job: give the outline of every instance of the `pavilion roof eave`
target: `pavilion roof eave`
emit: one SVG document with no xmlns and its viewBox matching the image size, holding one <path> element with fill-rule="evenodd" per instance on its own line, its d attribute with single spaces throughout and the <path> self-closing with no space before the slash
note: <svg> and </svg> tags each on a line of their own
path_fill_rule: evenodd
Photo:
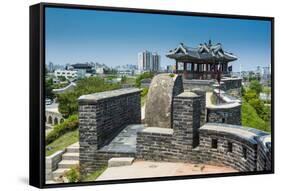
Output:
<svg viewBox="0 0 281 191">
<path fill-rule="evenodd" d="M 174 59 L 179 62 L 184 62 L 193 63 L 191 62 L 198 63 L 207 64 L 223 62 L 225 63 L 227 62 L 231 62 L 237 60 L 237 58 L 224 58 L 226 57 L 219 58 L 215 58 L 207 59 L 209 58 L 201 59 L 196 58 L 186 55 L 182 55 L 168 54 L 167 57 L 173 59 Z"/>
</svg>

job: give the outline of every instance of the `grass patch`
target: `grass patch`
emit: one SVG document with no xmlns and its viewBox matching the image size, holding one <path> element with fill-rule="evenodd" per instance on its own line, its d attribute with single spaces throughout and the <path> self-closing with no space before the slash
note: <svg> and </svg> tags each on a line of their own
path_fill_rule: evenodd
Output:
<svg viewBox="0 0 281 191">
<path fill-rule="evenodd" d="M 66 133 L 46 146 L 46 156 L 52 155 L 54 153 L 65 148 L 70 145 L 77 142 L 78 140 L 78 134 L 79 136 L 78 130 L 74 130 Z"/>
<path fill-rule="evenodd" d="M 124 83 L 128 84 L 135 85 L 136 81 L 136 79 L 135 78 L 127 77 Z"/>
<path fill-rule="evenodd" d="M 249 103 L 244 100 L 243 100 L 242 104 L 242 108 L 241 112 L 242 116 L 242 125 L 254 128 L 261 130 L 270 132 L 271 131 L 270 124 L 266 122 L 262 119 L 259 116 L 256 111 L 254 107 L 252 107 Z"/>
<path fill-rule="evenodd" d="M 89 175 L 84 176 L 81 181 L 83 182 L 87 182 L 94 181 L 107 169 L 107 166 L 104 166 L 99 169 L 93 172 L 88 174 Z"/>
</svg>

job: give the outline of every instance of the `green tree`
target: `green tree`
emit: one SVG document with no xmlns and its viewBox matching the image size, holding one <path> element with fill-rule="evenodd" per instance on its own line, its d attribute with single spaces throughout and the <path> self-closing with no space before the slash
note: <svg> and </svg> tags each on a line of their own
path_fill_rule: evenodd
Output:
<svg viewBox="0 0 281 191">
<path fill-rule="evenodd" d="M 271 93 L 271 88 L 267 86 L 265 86 L 264 88 L 263 86 L 263 91 L 266 95 L 270 95 Z"/>
<path fill-rule="evenodd" d="M 58 98 L 59 105 L 58 107 L 59 111 L 64 117 L 68 117 L 69 115 L 74 114 L 78 112 L 78 105 L 77 101 L 78 95 L 76 91 L 71 91 L 66 93 L 58 94 L 57 98 Z"/>
<path fill-rule="evenodd" d="M 255 98 L 250 100 L 249 99 L 249 104 L 253 107 L 254 107 L 258 115 L 261 116 L 263 114 L 264 106 L 263 102 L 259 99 Z"/>
<path fill-rule="evenodd" d="M 58 79 L 61 81 L 66 81 L 67 80 L 65 76 L 58 76 Z"/>
<path fill-rule="evenodd" d="M 262 85 L 258 82 L 260 81 L 254 80 L 252 81 L 251 82 L 249 88 L 252 90 L 254 90 L 258 96 L 262 91 Z"/>
<path fill-rule="evenodd" d="M 122 76 L 121 81 L 121 83 L 126 83 L 127 79 L 127 77 L 126 76 Z"/>
<path fill-rule="evenodd" d="M 249 103 L 244 100 L 242 102 L 241 114 L 242 120 L 242 125 L 245 126 L 251 127 L 262 130 L 266 131 L 270 131 L 270 126 L 261 118 L 259 116 L 256 111 L 254 107 L 252 107 Z"/>
<path fill-rule="evenodd" d="M 248 102 L 253 99 L 257 99 L 258 98 L 257 93 L 253 90 L 249 90 L 245 92 L 244 95 L 245 100 Z"/>
<path fill-rule="evenodd" d="M 64 93 L 58 95 L 59 108 L 59 112 L 63 114 L 64 117 L 67 117 L 78 112 L 78 106 L 77 99 L 82 95 L 88 94 L 105 91 L 122 88 L 120 87 L 122 86 L 118 83 L 106 83 L 104 79 L 99 77 L 91 77 L 89 78 L 85 78 L 78 81 L 77 80 L 77 85 L 73 91 Z"/>
<path fill-rule="evenodd" d="M 53 85 L 53 80 L 51 77 L 50 79 L 46 79 L 45 86 L 45 94 L 47 98 L 52 99 L 55 97 L 54 93 L 52 91 L 54 83 Z"/>
</svg>

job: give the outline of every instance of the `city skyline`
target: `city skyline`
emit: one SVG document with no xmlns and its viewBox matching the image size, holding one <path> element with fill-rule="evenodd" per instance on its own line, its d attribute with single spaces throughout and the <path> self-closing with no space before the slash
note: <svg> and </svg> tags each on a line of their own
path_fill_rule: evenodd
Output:
<svg viewBox="0 0 281 191">
<path fill-rule="evenodd" d="M 77 62 L 90 62 L 90 61 L 102 63 L 110 67 L 129 64 L 138 65 L 138 53 L 144 50 L 148 50 L 152 52 L 157 52 L 161 57 L 161 67 L 165 69 L 167 65 L 173 65 L 174 61 L 166 57 L 166 53 L 170 50 L 178 46 L 179 43 L 183 43 L 190 47 L 196 47 L 200 44 L 210 40 L 214 43 L 222 43 L 224 49 L 238 56 L 238 60 L 232 63 L 234 72 L 240 71 L 240 63 L 242 66 L 242 70 L 255 70 L 257 66 L 265 67 L 271 63 L 271 27 L 269 21 L 248 20 L 184 16 L 116 12 L 85 10 L 57 8 L 46 8 L 46 64 L 50 62 L 61 65 L 68 63 L 73 64 Z"/>
</svg>

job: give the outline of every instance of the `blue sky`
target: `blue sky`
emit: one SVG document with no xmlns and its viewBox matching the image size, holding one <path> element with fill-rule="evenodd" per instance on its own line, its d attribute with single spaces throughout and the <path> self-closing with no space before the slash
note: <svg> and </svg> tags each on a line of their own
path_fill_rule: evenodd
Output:
<svg viewBox="0 0 281 191">
<path fill-rule="evenodd" d="M 174 60 L 169 59 L 165 55 L 169 50 L 177 47 L 179 43 L 183 42 L 186 46 L 195 47 L 211 39 L 213 43 L 221 42 L 224 49 L 238 56 L 238 60 L 232 63 L 234 71 L 239 71 L 240 63 L 242 66 L 242 70 L 250 70 L 254 69 L 258 66 L 268 66 L 271 61 L 271 27 L 269 21 L 264 21 L 233 19 L 212 18 L 188 16 L 163 15 L 153 14 L 114 12 L 73 9 L 57 8 L 46 8 L 46 63 L 52 62 L 55 64 L 61 64 L 81 62 L 100 62 L 112 67 L 119 65 L 132 64 L 137 64 L 137 53 L 144 50 L 148 50 L 154 52 L 158 52 L 161 56 L 161 66 L 174 64 Z"/>
</svg>

